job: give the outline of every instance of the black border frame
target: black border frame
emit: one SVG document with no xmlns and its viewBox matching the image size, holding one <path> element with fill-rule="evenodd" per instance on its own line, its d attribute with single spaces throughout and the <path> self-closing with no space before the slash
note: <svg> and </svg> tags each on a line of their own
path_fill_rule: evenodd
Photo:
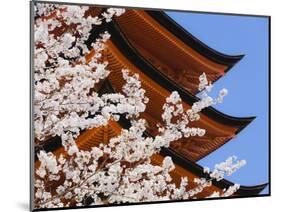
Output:
<svg viewBox="0 0 281 212">
<path fill-rule="evenodd" d="M 155 204 L 168 203 L 179 203 L 192 202 L 214 200 L 240 199 L 258 197 L 271 197 L 271 15 L 242 14 L 236 13 L 212 12 L 187 10 L 167 9 L 156 8 L 136 7 L 127 6 L 119 5 L 113 5 L 93 4 L 85 3 L 57 2 L 59 1 L 30 0 L 30 12 L 29 10 L 30 18 L 30 74 L 30 83 L 29 87 L 30 91 L 30 97 L 29 101 L 30 107 L 30 120 L 29 124 L 30 128 L 30 140 L 29 144 L 30 148 L 29 160 L 30 164 L 29 177 L 30 178 L 29 185 L 30 192 L 29 207 L 30 211 L 46 211 L 78 209 L 94 208 L 109 207 L 124 206 L 143 205 Z M 262 194 L 247 196 L 220 197 L 216 198 L 202 199 L 180 200 L 157 201 L 151 202 L 130 203 L 112 204 L 104 205 L 82 206 L 70 207 L 52 208 L 48 208 L 34 209 L 34 180 L 33 176 L 34 172 L 34 141 L 33 108 L 33 101 L 34 93 L 33 84 L 34 76 L 33 78 L 34 62 L 34 50 L 33 46 L 34 42 L 34 3 L 50 3 L 68 5 L 82 5 L 89 6 L 106 7 L 136 9 L 142 9 L 155 11 L 168 11 L 179 12 L 198 13 L 202 14 L 225 15 L 264 18 L 268 18 L 268 176 L 269 180 L 268 185 L 268 194 Z"/>
</svg>

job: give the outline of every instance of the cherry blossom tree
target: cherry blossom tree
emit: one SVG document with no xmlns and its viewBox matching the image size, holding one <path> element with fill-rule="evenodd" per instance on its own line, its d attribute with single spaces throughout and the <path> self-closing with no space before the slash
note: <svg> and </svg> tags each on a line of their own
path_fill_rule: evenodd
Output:
<svg viewBox="0 0 281 212">
<path fill-rule="evenodd" d="M 74 206 L 84 206 L 89 199 L 91 205 L 170 200 L 193 199 L 214 181 L 218 181 L 245 165 L 245 161 L 232 156 L 224 162 L 217 164 L 213 170 L 203 168 L 210 178 L 194 178 L 197 187 L 190 189 L 187 177 L 182 177 L 179 185 L 174 184 L 170 173 L 175 167 L 171 157 L 164 157 L 161 165 L 156 165 L 151 162 L 151 157 L 160 152 L 161 148 L 168 148 L 170 143 L 185 137 L 204 136 L 206 132 L 200 128 L 189 127 L 190 122 L 199 121 L 201 110 L 214 104 L 221 103 L 227 93 L 227 89 L 222 89 L 216 98 L 212 98 L 209 94 L 212 88 L 204 73 L 199 78 L 200 100 L 192 105 L 190 109 L 184 110 L 181 99 L 177 91 L 172 92 L 166 99 L 166 103 L 162 107 L 162 123 L 158 125 L 158 133 L 155 137 L 145 136 L 146 126 L 146 120 L 140 118 L 140 114 L 145 111 L 149 99 L 145 95 L 145 91 L 141 86 L 141 82 L 138 75 L 126 69 L 122 70 L 124 84 L 120 93 L 99 94 L 96 87 L 106 79 L 111 72 L 107 67 L 108 63 L 102 57 L 103 51 L 110 34 L 105 31 L 92 45 L 92 49 L 88 49 L 85 43 L 95 25 L 99 25 L 111 21 L 114 16 L 120 16 L 126 10 L 118 8 L 110 8 L 98 16 L 86 15 L 90 8 L 86 6 L 70 6 L 41 3 L 36 3 L 35 11 L 36 17 L 35 23 L 34 74 L 34 129 L 37 143 L 48 142 L 49 138 L 56 136 L 60 136 L 65 153 L 58 155 L 42 150 L 37 154 L 40 164 L 35 173 L 35 208 L 50 208 Z M 79 149 L 76 140 L 82 131 L 107 125 L 110 120 L 118 121 L 122 115 L 132 124 L 128 129 L 123 129 L 119 135 L 110 139 L 108 143 L 93 147 L 88 151 Z M 215 192 L 207 198 L 232 195 L 239 189 L 239 185 L 235 184 L 221 192 Z M 90 59 L 86 58 L 91 52 L 95 52 Z"/>
</svg>

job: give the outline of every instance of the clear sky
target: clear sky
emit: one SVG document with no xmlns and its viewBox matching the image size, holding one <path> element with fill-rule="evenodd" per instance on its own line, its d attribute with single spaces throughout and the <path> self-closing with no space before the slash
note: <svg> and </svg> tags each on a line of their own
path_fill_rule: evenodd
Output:
<svg viewBox="0 0 281 212">
<path fill-rule="evenodd" d="M 220 111 L 229 115 L 240 117 L 256 116 L 255 120 L 239 133 L 237 137 L 206 157 L 199 161 L 200 165 L 213 168 L 214 164 L 223 161 L 230 155 L 236 155 L 238 158 L 247 160 L 247 165 L 239 170 L 231 176 L 225 178 L 242 185 L 252 185 L 269 182 L 268 169 L 268 145 L 269 141 L 268 137 L 269 133 L 268 118 L 268 96 L 268 62 L 268 38 L 268 18 L 264 17 L 253 17 L 226 15 L 185 12 L 166 12 L 169 16 L 200 40 L 212 48 L 223 53 L 231 55 L 238 55 L 243 54 L 246 56 L 222 78 L 214 84 L 213 94 L 216 95 L 221 88 L 227 88 L 229 92 L 223 103 L 215 107 Z M 262 193 L 268 193 L 268 187 Z"/>
</svg>

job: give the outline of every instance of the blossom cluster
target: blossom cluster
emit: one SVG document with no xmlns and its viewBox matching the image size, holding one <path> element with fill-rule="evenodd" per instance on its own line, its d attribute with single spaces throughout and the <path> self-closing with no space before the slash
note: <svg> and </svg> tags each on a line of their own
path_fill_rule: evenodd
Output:
<svg viewBox="0 0 281 212">
<path fill-rule="evenodd" d="M 159 152 L 162 147 L 169 147 L 170 143 L 179 139 L 183 136 L 203 136 L 204 134 L 197 128 L 188 128 L 189 119 L 187 113 L 183 108 L 180 97 L 176 92 L 172 92 L 163 107 L 164 111 L 162 116 L 166 126 L 159 129 L 159 135 L 152 137 L 144 136 L 146 128 L 146 121 L 136 116 L 130 117 L 131 127 L 128 129 L 122 129 L 121 134 L 109 140 L 108 144 L 102 144 L 87 151 L 81 150 L 75 145 L 70 148 L 66 155 L 55 156 L 51 153 L 39 152 L 38 157 L 41 163 L 36 173 L 38 176 L 36 183 L 36 204 L 41 207 L 64 207 L 69 206 L 74 199 L 77 206 L 83 205 L 86 199 L 91 199 L 91 204 L 119 203 L 134 202 L 156 201 L 174 199 L 188 199 L 195 198 L 197 194 L 203 192 L 205 188 L 211 186 L 213 180 L 221 180 L 225 174 L 230 175 L 245 164 L 245 160 L 239 160 L 234 156 L 229 158 L 224 162 L 217 164 L 211 173 L 206 167 L 204 171 L 208 174 L 210 179 L 204 178 L 195 178 L 194 183 L 198 185 L 190 190 L 187 177 L 182 177 L 180 185 L 173 183 L 170 173 L 175 167 L 170 157 L 165 157 L 161 165 L 153 165 L 151 162 L 152 155 Z M 146 100 L 141 102 L 141 111 L 144 111 L 147 103 L 147 99 L 144 92 L 141 88 L 141 84 L 136 74 L 131 79 L 127 70 L 123 71 L 124 79 L 128 81 L 125 85 L 130 87 L 123 87 L 123 91 L 127 92 L 127 96 L 131 97 L 135 95 L 140 96 Z M 207 197 L 226 196 L 232 195 L 239 188 L 238 184 L 227 189 L 221 193 L 215 192 Z M 52 185 L 58 185 L 54 191 L 48 191 L 46 181 Z M 137 95 L 135 91 L 139 91 L 141 95 Z M 107 99 L 115 99 L 107 96 Z M 62 181 L 62 184 L 55 184 Z M 138 103 L 134 100 L 134 104 Z M 197 114 L 193 110 L 192 113 Z M 179 119 L 184 116 L 185 118 Z"/>
<path fill-rule="evenodd" d="M 211 174 L 210 172 L 210 177 L 211 177 L 217 180 L 218 181 L 224 178 L 224 174 L 228 174 L 226 175 L 229 176 L 237 170 L 246 165 L 246 161 L 244 160 L 238 160 L 236 156 L 231 156 L 224 162 L 220 163 L 215 166 L 215 168 Z M 205 168 L 204 171 L 205 173 L 209 173 L 209 169 L 207 168 Z"/>
<path fill-rule="evenodd" d="M 92 49 L 88 49 L 85 43 L 94 25 L 100 25 L 103 21 L 108 22 L 112 20 L 113 16 L 119 16 L 126 11 L 120 8 L 109 8 L 101 14 L 101 17 L 88 15 L 86 16 L 89 6 L 61 5 L 41 3 L 36 3 L 35 12 L 40 17 L 35 19 L 35 30 L 34 39 L 35 46 L 34 55 L 34 118 L 35 136 L 39 141 L 43 141 L 53 136 L 61 136 L 65 142 L 63 142 L 64 146 L 72 146 L 74 139 L 78 136 L 80 131 L 89 128 L 105 125 L 109 119 L 109 114 L 113 113 L 109 103 L 109 97 L 105 95 L 101 97 L 93 90 L 96 84 L 105 79 L 110 72 L 107 68 L 108 62 L 101 60 L 102 52 L 104 50 L 106 41 L 110 38 L 110 34 L 107 32 L 102 33 L 99 38 L 92 45 Z M 138 109 L 131 105 L 124 107 L 118 111 L 121 114 L 138 115 Z M 113 94 L 115 98 L 115 104 L 121 101 L 123 105 L 126 97 L 120 94 Z M 128 98 L 127 102 L 131 102 L 135 96 L 139 107 L 141 107 L 141 100 L 135 95 Z M 89 62 L 86 58 L 92 50 L 94 52 Z M 124 75 L 130 81 L 132 77 Z M 129 90 L 124 87 L 125 91 Z M 88 118 L 91 116 L 95 118 Z"/>
</svg>

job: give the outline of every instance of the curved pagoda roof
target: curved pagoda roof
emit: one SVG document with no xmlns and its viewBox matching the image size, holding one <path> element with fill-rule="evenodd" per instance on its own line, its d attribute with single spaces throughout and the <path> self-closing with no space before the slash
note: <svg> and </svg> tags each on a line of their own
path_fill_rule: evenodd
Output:
<svg viewBox="0 0 281 212">
<path fill-rule="evenodd" d="M 113 70 L 109 78 L 116 91 L 121 91 L 122 83 L 122 78 L 120 70 L 123 68 L 130 68 L 140 74 L 143 85 L 150 99 L 155 99 L 159 100 L 159 105 L 164 104 L 165 98 L 169 95 L 171 91 L 177 90 L 184 101 L 185 108 L 187 109 L 195 102 L 199 99 L 191 93 L 160 70 L 145 57 L 131 42 L 124 33 L 124 28 L 121 29 L 119 21 L 118 21 L 112 23 L 103 25 L 93 29 L 92 33 L 88 41 L 89 48 L 92 41 L 96 39 L 100 33 L 106 30 L 110 31 L 112 36 L 107 49 L 106 58 L 109 62 L 109 68 Z M 254 119 L 253 117 L 243 118 L 238 118 L 229 116 L 218 111 L 213 108 L 208 108 L 202 111 L 201 119 L 196 126 L 206 129 L 209 134 L 201 138 L 185 139 L 185 141 L 174 142 L 173 146 L 171 147 L 181 155 L 190 160 L 195 161 L 200 159 L 218 148 L 231 139 Z M 143 116 L 149 123 L 149 130 L 151 134 L 155 134 L 156 129 L 154 128 L 159 121 L 161 121 L 161 110 L 151 101 L 148 105 L 147 112 Z M 89 9 L 86 15 L 98 15 L 103 11 L 99 8 L 94 7 Z M 63 33 L 68 28 L 63 25 L 59 29 L 55 29 L 53 33 L 56 35 Z M 128 11 L 136 11 L 134 10 L 128 10 L 124 15 L 128 14 Z M 149 12 L 150 16 L 153 12 Z M 56 14 L 55 13 L 50 15 L 52 16 Z"/>
<path fill-rule="evenodd" d="M 164 74 L 181 85 L 187 90 L 193 94 L 198 92 L 197 86 L 200 73 L 205 72 L 207 75 L 209 80 L 213 82 L 219 79 L 241 59 L 243 55 L 232 56 L 221 53 L 207 46 L 178 24 L 164 12 L 158 11 L 134 9 L 128 9 L 123 15 L 115 19 L 119 25 L 121 31 L 125 34 L 127 38 L 138 51 Z"/>
</svg>

